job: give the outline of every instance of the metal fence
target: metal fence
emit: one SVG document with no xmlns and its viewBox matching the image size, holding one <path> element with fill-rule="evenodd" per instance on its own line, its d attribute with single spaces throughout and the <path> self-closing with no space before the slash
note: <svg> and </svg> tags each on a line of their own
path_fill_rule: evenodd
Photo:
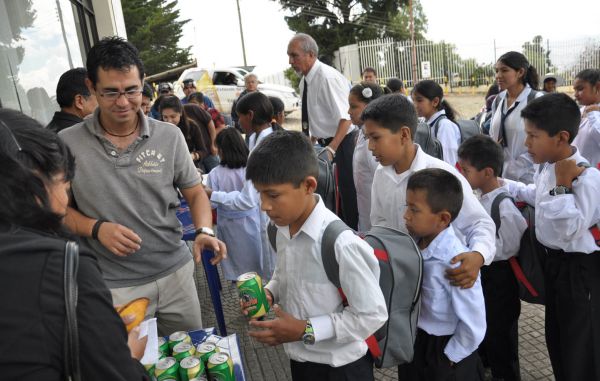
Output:
<svg viewBox="0 0 600 381">
<path fill-rule="evenodd" d="M 518 43 L 505 43 L 493 41 L 487 44 L 472 44 L 458 45 L 446 42 L 416 41 L 414 49 L 417 64 L 413 66 L 413 48 L 410 41 L 395 41 L 391 39 L 382 39 L 365 41 L 342 47 L 334 54 L 334 66 L 353 82 L 360 81 L 362 68 L 369 67 L 375 68 L 382 83 L 393 76 L 403 80 L 407 87 L 412 87 L 415 82 L 424 79 L 432 79 L 445 86 L 448 91 L 485 91 L 494 81 L 495 72 L 494 65 L 498 57 L 511 50 L 522 52 L 537 70 L 541 78 L 547 73 L 551 72 L 559 77 L 559 85 L 570 86 L 575 75 L 581 70 L 587 68 L 600 68 L 600 36 L 573 40 L 560 40 L 555 41 L 545 40 L 538 36 L 529 41 Z"/>
</svg>

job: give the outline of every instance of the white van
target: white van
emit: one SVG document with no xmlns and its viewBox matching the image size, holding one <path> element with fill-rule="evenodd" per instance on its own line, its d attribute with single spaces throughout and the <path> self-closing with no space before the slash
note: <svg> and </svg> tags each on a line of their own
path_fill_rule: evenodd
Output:
<svg viewBox="0 0 600 381">
<path fill-rule="evenodd" d="M 241 92 L 245 89 L 244 82 L 244 76 L 250 72 L 242 68 L 231 67 L 229 68 L 208 69 L 196 68 L 186 69 L 174 84 L 174 90 L 176 95 L 181 98 L 185 95 L 183 92 L 183 81 L 187 79 L 193 79 L 197 84 L 197 90 L 202 92 L 209 96 L 214 103 L 217 109 L 223 113 L 230 114 L 233 102 L 238 98 Z M 290 87 L 272 84 L 266 84 L 259 81 L 258 90 L 265 95 L 277 97 L 285 104 L 285 113 L 288 114 L 299 109 L 300 100 L 294 89 Z"/>
</svg>

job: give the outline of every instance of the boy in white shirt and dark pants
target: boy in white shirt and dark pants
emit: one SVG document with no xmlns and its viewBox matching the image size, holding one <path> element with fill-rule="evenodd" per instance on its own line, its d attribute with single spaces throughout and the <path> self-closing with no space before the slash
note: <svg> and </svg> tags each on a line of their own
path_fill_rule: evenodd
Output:
<svg viewBox="0 0 600 381">
<path fill-rule="evenodd" d="M 326 208 L 319 196 L 314 194 L 317 185 L 318 167 L 317 160 L 311 142 L 299 132 L 279 131 L 268 136 L 251 154 L 247 166 L 246 174 L 260 194 L 262 208 L 277 227 L 276 242 L 278 259 L 273 278 L 265 287 L 267 298 L 272 305 L 277 318 L 269 321 L 253 321 L 249 324 L 261 330 L 250 331 L 250 335 L 260 342 L 272 345 L 282 344 L 291 360 L 292 379 L 313 381 L 322 380 L 351 380 L 362 381 L 373 380 L 373 362 L 364 340 L 382 326 L 388 317 L 385 301 L 379 285 L 379 265 L 371 247 L 350 231 L 342 232 L 335 242 L 335 255 L 340 267 L 340 282 L 349 303 L 345 308 L 338 290 L 327 278 L 321 256 L 321 242 L 328 223 L 340 219 Z"/>
<path fill-rule="evenodd" d="M 449 268 L 457 266 L 451 264 L 452 257 L 467 250 L 455 233 L 450 223 L 455 220 L 461 209 L 463 198 L 461 182 L 453 175 L 442 169 L 432 168 L 418 171 L 411 175 L 408 181 L 406 198 L 407 206 L 404 216 L 407 229 L 416 240 L 423 257 L 423 282 L 421 290 L 421 307 L 417 324 L 418 328 L 413 362 L 399 366 L 399 379 L 415 381 L 444 381 L 448 380 L 475 381 L 483 381 L 483 368 L 476 350 L 485 335 L 486 325 L 484 299 L 479 277 L 471 288 L 463 289 L 451 286 L 445 277 L 445 271 Z"/>
<path fill-rule="evenodd" d="M 520 247 L 520 239 L 527 228 L 527 224 L 521 213 L 510 198 L 503 198 L 498 205 L 499 224 L 496 228 L 496 253 L 493 263 L 481 269 L 482 284 L 485 300 L 487 330 L 479 352 L 490 367 L 494 378 L 506 381 L 521 381 L 518 350 L 518 323 L 521 307 L 518 284 L 509 262 L 510 258 L 518 255 Z M 480 202 L 488 214 L 493 215 L 492 209 L 497 197 L 507 193 L 508 189 L 500 186 L 498 177 L 502 171 L 504 159 L 503 148 L 489 136 L 480 135 L 469 138 L 458 149 L 459 163 L 462 173 L 473 188 L 481 192 Z"/>
<path fill-rule="evenodd" d="M 590 229 L 600 223 L 600 172 L 595 169 L 577 165 L 588 161 L 571 144 L 577 133 L 581 116 L 576 103 L 565 94 L 555 93 L 534 100 L 520 113 L 525 121 L 526 140 L 525 144 L 535 163 L 540 164 L 541 168 L 531 185 L 505 180 L 512 194 L 519 199 L 535 205 L 536 231 L 537 240 L 547 248 L 544 273 L 546 298 L 546 341 L 556 381 L 599 380 L 600 373 L 600 248 Z"/>
</svg>

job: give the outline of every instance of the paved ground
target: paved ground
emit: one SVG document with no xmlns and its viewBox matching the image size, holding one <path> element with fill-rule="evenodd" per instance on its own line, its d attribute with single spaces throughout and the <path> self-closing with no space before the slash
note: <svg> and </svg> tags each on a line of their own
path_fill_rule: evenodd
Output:
<svg viewBox="0 0 600 381">
<path fill-rule="evenodd" d="M 234 285 L 222 281 L 222 300 L 228 333 L 237 333 L 239 337 L 248 381 L 282 381 L 291 380 L 288 360 L 281 346 L 275 348 L 266 346 L 256 342 L 247 335 L 248 327 L 246 319 L 240 314 L 237 296 L 237 290 Z M 520 350 L 522 381 L 544 380 L 554 380 L 546 349 L 544 335 L 544 312 L 542 307 L 523 303 L 520 324 Z M 204 327 L 216 326 L 214 311 L 211 301 L 204 272 L 201 266 L 196 272 L 198 291 L 202 308 Z M 378 370 L 376 372 L 375 380 L 397 380 L 396 370 L 392 369 Z"/>
</svg>

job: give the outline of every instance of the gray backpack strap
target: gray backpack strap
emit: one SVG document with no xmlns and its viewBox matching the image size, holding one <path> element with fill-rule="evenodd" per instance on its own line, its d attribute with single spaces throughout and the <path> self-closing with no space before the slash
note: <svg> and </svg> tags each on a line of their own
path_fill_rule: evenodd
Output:
<svg viewBox="0 0 600 381">
<path fill-rule="evenodd" d="M 339 289 L 341 286 L 339 275 L 339 266 L 335 254 L 335 242 L 341 233 L 347 230 L 353 230 L 340 220 L 335 220 L 328 225 L 323 233 L 321 247 L 321 253 L 324 269 L 330 282 L 337 288 Z"/>
<path fill-rule="evenodd" d="M 269 222 L 267 226 L 267 233 L 270 244 L 274 251 L 277 252 L 277 246 L 276 241 L 277 229 L 276 225 L 270 222 Z"/>
<path fill-rule="evenodd" d="M 499 206 L 502 201 L 507 198 L 508 198 L 514 201 L 513 197 L 508 193 L 507 192 L 503 192 L 499 194 L 498 194 L 494 200 L 493 200 L 491 208 L 491 217 L 494 222 L 496 226 L 496 236 L 498 236 L 498 234 L 500 227 L 501 223 L 499 210 Z"/>
<path fill-rule="evenodd" d="M 586 168 L 591 168 L 591 165 L 587 162 L 579 162 L 581 163 L 577 163 L 578 168 L 579 167 L 582 167 L 588 169 Z"/>
<path fill-rule="evenodd" d="M 535 99 L 538 92 L 537 90 L 531 89 L 531 90 L 527 97 L 527 104 L 528 104 L 534 99 Z"/>
</svg>

